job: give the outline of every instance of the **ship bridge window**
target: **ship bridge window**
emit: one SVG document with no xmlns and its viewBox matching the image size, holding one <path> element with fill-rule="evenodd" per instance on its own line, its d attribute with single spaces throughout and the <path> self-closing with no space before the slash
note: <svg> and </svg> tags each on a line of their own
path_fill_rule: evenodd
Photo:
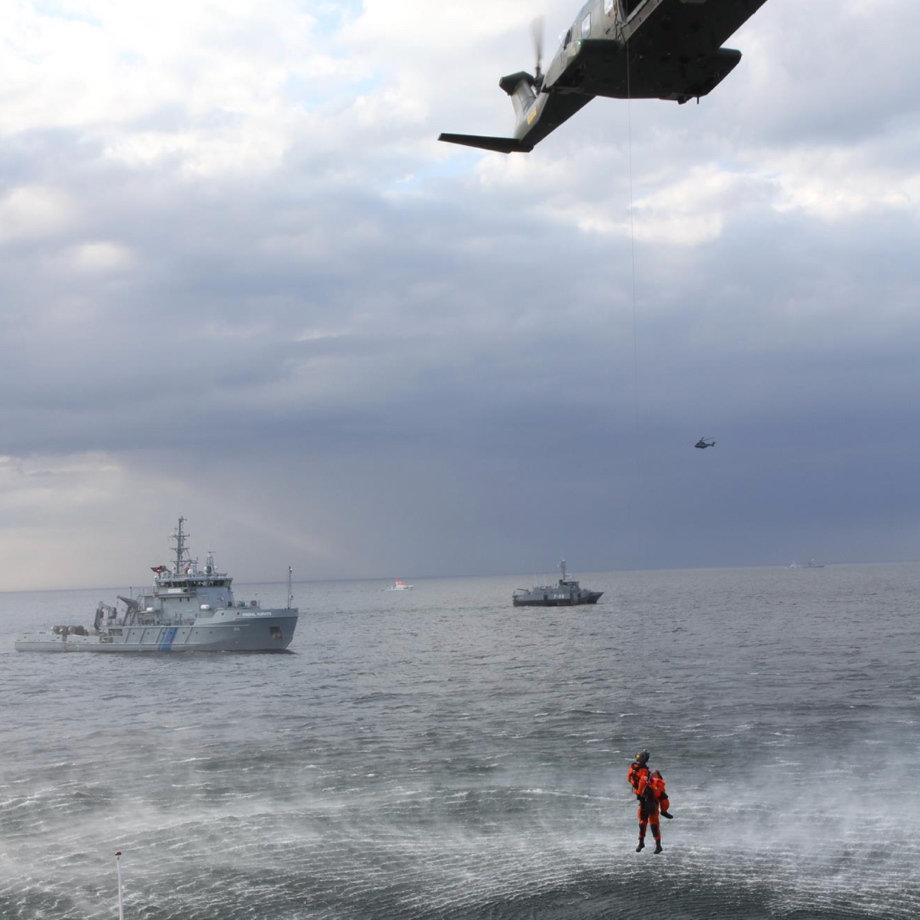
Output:
<svg viewBox="0 0 920 920">
<path fill-rule="evenodd" d="M 591 28 L 591 16 L 590 14 L 582 21 L 581 28 L 581 32 L 582 38 L 587 38 L 590 36 Z"/>
<path fill-rule="evenodd" d="M 614 8 L 614 0 L 604 0 L 604 10 L 605 14 L 609 16 L 613 12 Z"/>
</svg>

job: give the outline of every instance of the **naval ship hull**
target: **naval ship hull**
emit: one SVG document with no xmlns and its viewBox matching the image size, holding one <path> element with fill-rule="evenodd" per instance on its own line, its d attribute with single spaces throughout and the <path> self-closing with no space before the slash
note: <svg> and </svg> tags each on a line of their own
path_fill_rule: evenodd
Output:
<svg viewBox="0 0 920 920">
<path fill-rule="evenodd" d="M 548 591 L 547 594 L 533 595 L 513 596 L 513 606 L 535 606 L 546 607 L 573 606 L 591 604 L 596 604 L 604 592 L 584 592 L 579 596 L 574 597 L 568 596 L 555 597 Z"/>
<path fill-rule="evenodd" d="M 584 605 L 597 603 L 603 593 L 580 588 L 579 582 L 567 576 L 566 563 L 563 558 L 560 567 L 562 576 L 556 585 L 539 585 L 530 589 L 520 588 L 513 593 L 513 607 L 528 606 L 551 607 Z"/>
<path fill-rule="evenodd" d="M 293 609 L 245 613 L 218 623 L 210 622 L 181 625 L 124 626 L 119 634 L 111 629 L 104 635 L 81 635 L 44 632 L 23 637 L 15 641 L 16 651 L 51 652 L 146 653 L 203 652 L 252 652 L 265 653 L 286 651 L 292 640 L 298 617 L 297 611 Z"/>
<path fill-rule="evenodd" d="M 203 567 L 191 556 L 187 543 L 188 535 L 184 528 L 185 518 L 181 516 L 172 538 L 176 543 L 174 564 L 151 566 L 155 575 L 153 589 L 133 597 L 118 596 L 121 607 L 99 602 L 91 629 L 82 626 L 58 625 L 49 630 L 19 637 L 14 644 L 15 650 L 25 652 L 167 653 L 180 652 L 284 652 L 292 641 L 298 618 L 298 609 L 291 606 L 290 577 L 293 569 L 288 569 L 288 608 L 263 608 L 258 600 L 241 601 L 233 596 L 232 577 L 216 568 L 211 551 Z"/>
</svg>

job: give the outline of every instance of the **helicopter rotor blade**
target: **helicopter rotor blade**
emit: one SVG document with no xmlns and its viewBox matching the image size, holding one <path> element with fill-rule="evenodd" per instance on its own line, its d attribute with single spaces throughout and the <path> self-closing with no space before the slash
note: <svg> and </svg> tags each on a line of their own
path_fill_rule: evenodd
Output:
<svg viewBox="0 0 920 920">
<path fill-rule="evenodd" d="M 536 62 L 535 67 L 535 76 L 539 79 L 542 75 L 542 67 L 544 36 L 544 18 L 542 15 L 535 18 L 531 24 L 532 39 L 534 47 L 535 57 Z"/>
</svg>

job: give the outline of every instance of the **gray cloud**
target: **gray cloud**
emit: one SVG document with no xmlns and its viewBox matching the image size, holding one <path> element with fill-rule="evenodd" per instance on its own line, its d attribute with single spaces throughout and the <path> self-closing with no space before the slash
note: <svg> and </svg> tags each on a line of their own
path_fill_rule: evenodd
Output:
<svg viewBox="0 0 920 920">
<path fill-rule="evenodd" d="M 0 419 L 3 453 L 22 470 L 0 478 L 1 550 L 15 563 L 17 542 L 56 546 L 59 583 L 117 581 L 143 569 L 180 511 L 230 553 L 239 577 L 268 578 L 292 561 L 305 577 L 549 570 L 562 552 L 580 569 L 785 562 L 804 555 L 835 559 L 916 559 L 917 314 L 918 182 L 909 1 L 887 0 L 884 15 L 869 15 L 860 4 L 769 2 L 736 39 L 747 55 L 741 68 L 700 107 L 597 100 L 527 159 L 507 160 L 437 146 L 438 130 L 507 131 L 511 109 L 494 84 L 498 73 L 527 64 L 526 29 L 509 49 L 510 31 L 408 57 L 409 47 L 377 47 L 358 16 L 336 38 L 340 63 L 361 49 L 358 102 L 331 78 L 300 114 L 278 103 L 280 156 L 203 168 L 202 150 L 227 132 L 240 144 L 266 124 L 248 113 L 186 110 L 174 100 L 123 120 L 5 130 L 0 165 Z M 636 300 L 632 298 L 627 110 L 632 122 Z M 192 129 L 206 147 L 150 147 Z M 692 451 L 701 433 L 718 438 L 716 451 Z M 5 586 L 42 586 L 35 573 Z"/>
</svg>

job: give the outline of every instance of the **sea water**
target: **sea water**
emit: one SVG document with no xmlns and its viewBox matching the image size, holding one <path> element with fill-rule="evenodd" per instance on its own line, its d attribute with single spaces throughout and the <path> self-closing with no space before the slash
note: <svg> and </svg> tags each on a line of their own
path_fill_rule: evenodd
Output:
<svg viewBox="0 0 920 920">
<path fill-rule="evenodd" d="M 833 566 L 822 569 L 763 569 L 582 575 L 583 586 L 606 592 L 597 607 L 512 608 L 511 591 L 533 578 L 416 580 L 413 592 L 385 592 L 385 581 L 296 585 L 301 616 L 290 654 L 50 655 L 14 652 L 16 634 L 56 623 L 90 623 L 97 603 L 125 590 L 0 594 L 0 919 L 91 920 L 116 917 L 115 851 L 123 851 L 127 920 L 325 920 L 613 918 L 905 919 L 920 916 L 920 566 Z M 644 746 L 665 777 L 675 819 L 662 822 L 664 854 L 636 853 L 636 807 L 625 777 L 629 761 Z M 287 585 L 241 587 L 239 595 L 283 605 Z"/>
</svg>

